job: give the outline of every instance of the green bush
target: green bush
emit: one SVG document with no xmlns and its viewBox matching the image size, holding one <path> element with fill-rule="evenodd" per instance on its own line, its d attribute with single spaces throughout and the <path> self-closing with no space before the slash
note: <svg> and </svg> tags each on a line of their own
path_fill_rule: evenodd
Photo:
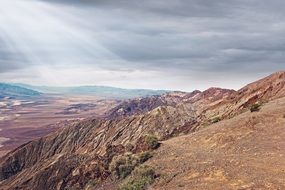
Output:
<svg viewBox="0 0 285 190">
<path fill-rule="evenodd" d="M 155 177 L 155 172 L 153 168 L 149 166 L 145 165 L 141 165 L 143 166 L 140 166 L 134 170 L 133 175 L 139 177 L 151 177 L 151 179 L 154 179 Z"/>
<path fill-rule="evenodd" d="M 118 189 L 121 190 L 142 190 L 153 183 L 155 179 L 155 172 L 152 167 L 146 166 L 140 166 L 133 171 L 132 176 Z"/>
<path fill-rule="evenodd" d="M 252 105 L 251 104 L 250 111 L 252 112 L 256 112 L 260 110 L 261 108 L 261 104 L 257 102 L 258 103 L 256 103 Z"/>
<path fill-rule="evenodd" d="M 137 160 L 133 155 L 129 154 L 125 155 L 123 155 L 115 156 L 112 160 L 109 166 L 109 170 L 113 173 L 112 174 L 116 176 L 117 178 L 122 179 L 128 176 L 133 170 L 137 164 Z"/>
<path fill-rule="evenodd" d="M 136 154 L 127 153 L 127 154 L 115 156 L 112 160 L 109 166 L 109 171 L 115 176 L 119 179 L 123 179 L 130 175 L 135 168 L 136 167 L 141 164 L 148 160 L 148 159 L 152 157 L 152 156 L 151 152 L 147 151 L 134 155 Z"/>
<path fill-rule="evenodd" d="M 159 146 L 158 138 L 153 135 L 147 135 L 145 138 L 145 142 L 147 143 L 148 147 L 148 148 L 153 150 L 158 148 Z"/>
<path fill-rule="evenodd" d="M 220 117 L 216 117 L 212 119 L 212 123 L 217 123 L 222 120 L 221 119 Z"/>
<path fill-rule="evenodd" d="M 121 179 L 124 179 L 125 178 L 129 175 L 130 175 L 133 170 L 135 166 L 136 165 L 134 165 L 127 163 L 128 164 L 120 165 L 118 169 L 119 171 L 119 175 L 117 176 Z"/>
<path fill-rule="evenodd" d="M 148 151 L 144 152 L 143 152 L 138 155 L 138 162 L 142 164 L 143 163 L 145 162 L 152 157 L 152 154 Z"/>
</svg>

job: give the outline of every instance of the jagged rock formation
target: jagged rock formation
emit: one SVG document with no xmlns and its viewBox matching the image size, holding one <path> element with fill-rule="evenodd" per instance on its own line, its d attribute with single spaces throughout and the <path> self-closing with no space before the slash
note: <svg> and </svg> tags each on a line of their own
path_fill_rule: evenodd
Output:
<svg viewBox="0 0 285 190">
<path fill-rule="evenodd" d="M 213 117 L 230 118 L 246 110 L 252 102 L 273 100 L 285 95 L 285 90 L 284 86 L 285 76 L 285 72 L 278 72 L 264 79 L 251 84 L 238 91 L 215 88 L 211 88 L 203 92 L 197 91 L 190 93 L 176 92 L 167 94 L 160 96 L 150 97 L 143 99 L 131 100 L 120 105 L 111 112 L 103 119 L 98 119 L 81 121 L 40 139 L 28 143 L 16 149 L 0 159 L 0 171 L 1 189 L 67 189 L 71 187 L 79 189 L 83 189 L 90 180 L 98 179 L 100 186 L 102 182 L 107 181 L 110 174 L 108 170 L 108 166 L 113 156 L 128 151 L 137 152 L 141 151 L 138 147 L 141 140 L 146 134 L 153 134 L 162 140 L 184 133 L 188 133 L 196 131 L 206 124 L 209 125 Z"/>
<path fill-rule="evenodd" d="M 106 115 L 107 118 L 116 118 L 129 116 L 134 115 L 142 114 L 158 107 L 165 106 L 170 106 L 175 107 L 177 104 L 182 102 L 194 96 L 199 93 L 202 93 L 199 91 L 195 91 L 191 93 L 181 92 L 174 92 L 168 93 L 158 96 L 153 96 L 142 98 L 132 99 L 125 101 L 121 103 L 117 106 L 109 111 Z"/>
</svg>

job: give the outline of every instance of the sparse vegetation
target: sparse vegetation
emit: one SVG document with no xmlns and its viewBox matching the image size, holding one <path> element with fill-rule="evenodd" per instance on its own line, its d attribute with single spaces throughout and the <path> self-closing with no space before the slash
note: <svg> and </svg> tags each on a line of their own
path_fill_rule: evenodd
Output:
<svg viewBox="0 0 285 190">
<path fill-rule="evenodd" d="M 258 102 L 254 103 L 252 106 L 251 104 L 250 111 L 253 112 L 258 112 L 261 108 L 261 104 Z"/>
<path fill-rule="evenodd" d="M 210 126 L 211 123 L 210 122 L 206 122 L 202 124 L 201 124 L 200 128 L 203 129 L 201 128 L 205 128 L 209 126 Z"/>
<path fill-rule="evenodd" d="M 136 166 L 128 163 L 124 165 L 120 165 L 119 168 L 119 177 L 122 179 L 126 178 L 127 176 L 131 174 L 131 173 L 135 167 Z"/>
<path fill-rule="evenodd" d="M 123 179 L 129 175 L 133 170 L 137 164 L 137 161 L 135 157 L 131 154 L 127 154 L 123 155 L 115 156 L 110 164 L 109 169 L 112 173 L 115 176 L 120 179 Z"/>
<path fill-rule="evenodd" d="M 142 190 L 153 183 L 155 179 L 155 173 L 154 169 L 148 166 L 140 166 L 133 171 L 132 176 L 125 181 L 125 183 L 123 183 L 119 189 L 120 190 Z"/>
<path fill-rule="evenodd" d="M 151 152 L 148 151 L 137 154 L 133 154 L 129 153 L 123 155 L 115 156 L 109 166 L 109 169 L 112 173 L 115 176 L 119 179 L 123 179 L 130 175 L 133 170 L 138 166 L 146 161 L 150 158 L 152 157 L 152 156 Z"/>
<path fill-rule="evenodd" d="M 221 121 L 221 119 L 218 115 L 216 118 L 215 116 L 212 120 L 212 123 L 219 123 L 217 122 Z"/>
<path fill-rule="evenodd" d="M 153 150 L 158 148 L 159 146 L 158 138 L 156 136 L 152 135 L 149 135 L 145 136 L 145 141 L 147 144 L 149 148 L 149 149 Z"/>
<path fill-rule="evenodd" d="M 145 162 L 152 157 L 152 153 L 151 153 L 148 151 L 144 152 L 143 152 L 138 155 L 138 159 L 139 163 L 144 163 Z"/>
</svg>

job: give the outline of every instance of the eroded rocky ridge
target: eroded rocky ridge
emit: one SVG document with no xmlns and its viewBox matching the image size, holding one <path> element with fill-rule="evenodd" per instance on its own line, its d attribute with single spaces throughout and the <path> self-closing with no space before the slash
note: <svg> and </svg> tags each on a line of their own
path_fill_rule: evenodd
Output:
<svg viewBox="0 0 285 190">
<path fill-rule="evenodd" d="M 166 94 L 161 96 L 151 97 L 143 99 L 131 100 L 120 105 L 102 119 L 86 120 L 75 123 L 47 136 L 28 143 L 20 147 L 9 153 L 0 160 L 0 171 L 1 189 L 66 189 L 70 188 L 79 189 L 83 189 L 89 181 L 95 179 L 100 182 L 100 188 L 104 190 L 104 184 L 107 184 L 105 189 L 108 189 L 108 181 L 110 174 L 108 170 L 108 166 L 113 156 L 127 151 L 136 152 L 142 151 L 140 144 L 143 137 L 147 134 L 153 134 L 162 140 L 168 139 L 174 136 L 199 130 L 203 125 L 210 125 L 213 118 L 218 117 L 225 119 L 233 117 L 248 109 L 251 104 L 257 101 L 264 102 L 285 96 L 285 72 L 278 72 L 266 78 L 246 86 L 238 91 L 216 88 L 211 88 L 203 92 L 197 91 L 190 93 L 177 92 Z"/>
</svg>

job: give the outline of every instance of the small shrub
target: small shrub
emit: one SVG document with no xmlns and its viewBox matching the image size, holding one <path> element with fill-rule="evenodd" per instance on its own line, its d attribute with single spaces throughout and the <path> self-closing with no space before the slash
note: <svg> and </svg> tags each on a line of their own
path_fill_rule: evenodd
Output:
<svg viewBox="0 0 285 190">
<path fill-rule="evenodd" d="M 141 164 L 148 160 L 148 159 L 152 157 L 152 156 L 151 152 L 146 151 L 136 155 L 132 154 L 131 153 L 117 156 L 114 157 L 111 162 L 109 166 L 109 171 L 115 176 L 119 179 L 123 179 L 130 175 L 135 168 L 136 167 Z"/>
<path fill-rule="evenodd" d="M 145 162 L 152 157 L 152 154 L 148 151 L 144 152 L 143 152 L 138 155 L 138 162 L 142 164 L 143 163 Z"/>
<path fill-rule="evenodd" d="M 206 128 L 209 126 L 210 126 L 211 123 L 209 122 L 205 122 L 207 123 L 202 123 L 200 126 L 201 129 Z"/>
<path fill-rule="evenodd" d="M 122 165 L 120 165 L 118 169 L 119 173 L 118 177 L 121 179 L 123 179 L 127 177 L 129 175 L 130 175 L 133 170 L 135 166 L 131 164 L 127 164 L 129 163 Z"/>
<path fill-rule="evenodd" d="M 158 138 L 153 135 L 147 135 L 145 138 L 145 142 L 146 142 L 149 148 L 150 149 L 155 150 L 153 149 L 157 149 L 159 146 Z"/>
<path fill-rule="evenodd" d="M 115 171 L 119 166 L 126 163 L 126 158 L 122 155 L 117 156 L 113 157 L 113 158 L 109 166 L 109 170 L 111 171 Z"/>
<path fill-rule="evenodd" d="M 216 117 L 212 119 L 212 123 L 217 123 L 222 120 L 221 119 L 220 117 Z"/>
<path fill-rule="evenodd" d="M 153 168 L 149 166 L 145 165 L 141 165 L 143 166 L 140 166 L 134 170 L 133 174 L 136 178 L 136 176 L 139 177 L 150 177 L 152 179 L 156 178 L 155 177 L 155 172 Z"/>
<path fill-rule="evenodd" d="M 252 105 L 251 104 L 250 111 L 252 112 L 256 112 L 260 110 L 261 108 L 261 104 L 257 102 L 258 103 L 256 103 Z"/>
<path fill-rule="evenodd" d="M 121 190 L 142 190 L 153 183 L 155 179 L 155 172 L 152 167 L 146 166 L 140 166 L 133 171 L 131 178 L 130 178 L 118 189 Z"/>
<path fill-rule="evenodd" d="M 133 170 L 137 164 L 137 160 L 133 155 L 129 154 L 127 155 L 121 155 L 114 157 L 110 164 L 109 169 L 112 173 L 112 174 L 116 176 L 117 178 L 122 179 L 128 176 Z"/>
</svg>

